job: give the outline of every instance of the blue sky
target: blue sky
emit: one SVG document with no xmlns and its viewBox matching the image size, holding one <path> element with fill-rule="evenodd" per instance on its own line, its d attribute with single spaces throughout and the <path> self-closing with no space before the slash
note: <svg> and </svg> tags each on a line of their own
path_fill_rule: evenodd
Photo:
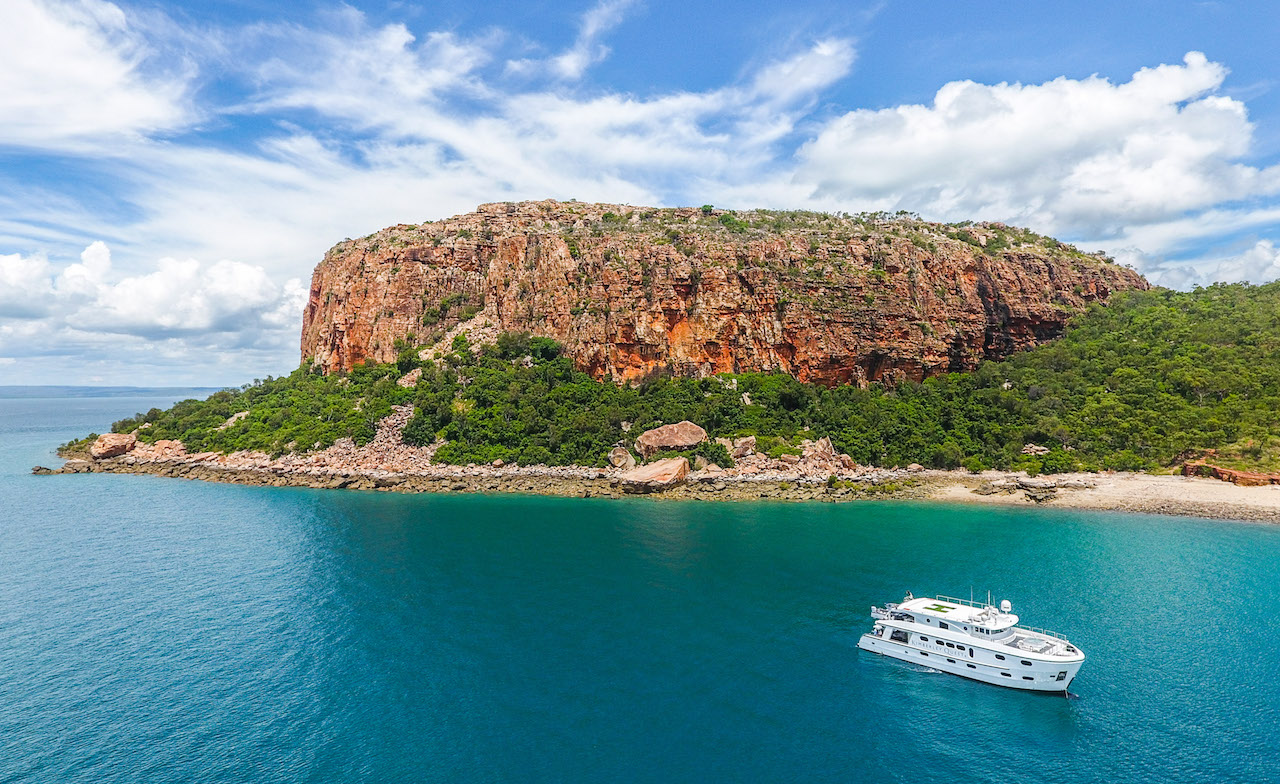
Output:
<svg viewBox="0 0 1280 784">
<path fill-rule="evenodd" d="M 487 201 L 550 197 L 660 205 L 703 204 L 844 210 L 906 209 L 939 220 L 1003 220 L 1110 253 L 1160 284 L 1183 288 L 1219 280 L 1264 282 L 1280 277 L 1280 94 L 1274 38 L 1280 12 L 1264 2 L 810 2 L 705 4 L 630 0 L 572 3 L 105 2 L 101 0 L 8 0 L 0 6 L 0 383 L 234 384 L 296 367 L 300 315 L 311 270 L 329 245 L 389 224 L 443 218 Z"/>
</svg>

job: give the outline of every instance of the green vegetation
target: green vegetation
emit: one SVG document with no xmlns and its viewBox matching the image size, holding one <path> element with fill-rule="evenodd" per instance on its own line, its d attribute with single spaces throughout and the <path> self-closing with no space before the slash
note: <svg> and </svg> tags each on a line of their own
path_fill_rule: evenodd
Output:
<svg viewBox="0 0 1280 784">
<path fill-rule="evenodd" d="M 129 432 L 147 423 L 151 424 L 138 432 L 141 440 L 179 439 L 193 452 L 212 451 L 261 450 L 272 454 L 325 448 L 339 438 L 348 436 L 363 445 L 373 438 L 377 422 L 392 412 L 392 405 L 412 403 L 413 392 L 394 383 L 400 374 L 396 365 L 365 365 L 345 375 L 325 375 L 306 369 L 298 369 L 288 376 L 257 381 L 237 389 L 221 390 L 203 401 L 186 399 L 167 410 L 156 409 L 112 424 L 112 432 Z M 234 414 L 247 410 L 249 415 L 223 428 Z"/>
<path fill-rule="evenodd" d="M 695 448 L 687 450 L 664 450 L 652 456 L 650 460 L 655 460 L 672 457 L 686 457 L 692 465 L 700 456 L 708 463 L 717 465 L 722 468 L 734 467 L 734 460 L 725 446 L 712 440 L 708 440 L 699 444 Z"/>
<path fill-rule="evenodd" d="M 457 463 L 492 461 L 601 465 L 609 448 L 652 426 L 689 419 L 705 427 L 713 437 L 756 434 L 758 450 L 775 457 L 797 453 L 800 439 L 830 436 L 837 447 L 862 464 L 1025 469 L 1032 473 L 1106 469 L 1158 469 L 1216 449 L 1215 461 L 1237 468 L 1280 469 L 1280 285 L 1218 285 L 1185 293 L 1162 290 L 1117 295 L 1109 306 L 1092 306 L 1059 340 L 1000 362 L 986 362 L 976 372 L 890 386 L 823 388 L 780 375 L 754 374 L 696 379 L 655 376 L 633 387 L 597 382 L 575 369 L 554 341 L 517 334 L 503 335 L 495 345 L 473 352 L 461 338 L 438 364 L 418 358 L 417 349 L 403 344 L 397 364 L 360 366 L 348 374 L 325 376 L 306 369 L 123 420 L 112 429 L 124 433 L 150 422 L 139 434 L 142 439 L 179 438 L 193 451 L 255 449 L 276 453 L 325 447 L 343 436 L 366 443 L 393 405 L 415 405 L 404 438 L 424 445 L 444 438 L 437 459 Z M 708 443 L 697 453 L 724 466 L 729 462 L 723 447 Z M 415 389 L 400 388 L 395 379 L 417 366 L 424 372 Z M 1051 450 L 1040 457 L 1020 454 L 1028 441 Z M 240 410 L 250 415 L 224 428 L 224 423 Z"/>
<path fill-rule="evenodd" d="M 745 232 L 750 226 L 749 222 L 737 218 L 734 214 L 726 212 L 720 215 L 718 221 L 721 225 L 733 232 L 738 233 Z"/>
</svg>

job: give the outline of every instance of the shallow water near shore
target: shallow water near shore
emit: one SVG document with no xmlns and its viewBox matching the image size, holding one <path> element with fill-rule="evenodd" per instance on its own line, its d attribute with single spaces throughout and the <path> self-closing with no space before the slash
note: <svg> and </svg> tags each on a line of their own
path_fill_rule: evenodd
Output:
<svg viewBox="0 0 1280 784">
<path fill-rule="evenodd" d="M 893 502 L 758 504 L 377 493 L 251 487 L 121 475 L 29 476 L 56 444 L 168 399 L 0 400 L 0 782 L 454 781 L 1045 781 L 1266 781 L 1280 778 L 1280 627 L 1271 620 L 1280 587 L 1280 527 L 1182 518 Z M 968 594 L 1010 599 L 1026 623 L 1064 632 L 1089 656 L 1068 698 L 1011 691 L 939 674 L 856 650 L 870 604 L 900 599 L 903 592 Z"/>
</svg>

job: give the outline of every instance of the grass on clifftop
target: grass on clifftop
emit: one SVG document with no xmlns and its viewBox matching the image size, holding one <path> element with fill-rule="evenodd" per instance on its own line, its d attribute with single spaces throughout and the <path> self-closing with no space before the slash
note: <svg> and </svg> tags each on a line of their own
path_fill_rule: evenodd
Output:
<svg viewBox="0 0 1280 784">
<path fill-rule="evenodd" d="M 1217 462 L 1241 468 L 1280 469 L 1280 285 L 1218 285 L 1185 293 L 1164 290 L 1125 293 L 1079 317 L 1062 339 L 1003 361 L 985 363 L 972 375 L 953 374 L 913 385 L 821 388 L 780 375 L 748 374 L 697 379 L 654 378 L 634 388 L 598 382 L 575 370 L 552 340 L 505 334 L 496 345 L 474 354 L 461 340 L 439 366 L 419 360 L 415 349 L 405 346 L 396 365 L 364 365 L 345 375 L 323 376 L 306 369 L 116 422 L 114 432 L 140 430 L 141 439 L 180 438 L 191 451 L 255 449 L 277 454 L 325 447 L 344 436 L 364 444 L 393 405 L 414 404 L 415 414 L 404 432 L 407 441 L 424 445 L 444 437 L 437 461 L 601 465 L 614 442 L 631 441 L 647 427 L 690 419 L 715 436 L 758 435 L 767 449 L 785 454 L 805 438 L 831 437 L 837 448 L 864 464 L 1024 468 L 1034 473 L 1086 469 L 1159 469 L 1214 448 Z M 416 389 L 401 388 L 394 380 L 415 367 L 424 367 Z M 1019 454 L 1028 441 L 1052 449 L 1039 458 Z M 248 411 L 245 418 L 222 427 L 234 413 Z"/>
</svg>

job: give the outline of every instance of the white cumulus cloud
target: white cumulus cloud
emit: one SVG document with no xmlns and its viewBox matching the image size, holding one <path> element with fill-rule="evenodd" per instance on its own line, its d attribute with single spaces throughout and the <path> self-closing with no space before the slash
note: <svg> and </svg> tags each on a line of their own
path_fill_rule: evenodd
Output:
<svg viewBox="0 0 1280 784">
<path fill-rule="evenodd" d="M 1121 236 L 1134 226 L 1170 220 L 1220 203 L 1280 192 L 1280 167 L 1261 169 L 1238 162 L 1250 148 L 1252 129 L 1244 103 L 1215 93 L 1227 75 L 1227 68 L 1191 51 L 1181 64 L 1144 68 L 1119 85 L 1097 76 L 1079 80 L 1060 78 L 1041 84 L 953 82 L 939 88 L 931 105 L 905 105 L 879 110 L 854 110 L 830 122 L 799 151 L 798 180 L 813 186 L 816 198 L 886 209 L 908 209 L 948 219 L 988 218 L 1029 225 L 1048 232 L 1097 239 Z"/>
<path fill-rule="evenodd" d="M 1156 258 L 1135 249 L 1126 249 L 1117 253 L 1117 259 L 1143 270 L 1151 282 L 1172 288 L 1188 289 L 1194 286 L 1205 286 L 1217 282 L 1236 282 L 1263 283 L 1280 279 L 1280 248 L 1271 240 L 1258 240 L 1241 252 L 1226 256 L 1211 256 L 1189 260 L 1169 260 Z"/>
<path fill-rule="evenodd" d="M 71 354 L 104 346 L 148 346 L 175 361 L 194 349 L 202 352 L 247 349 L 276 356 L 294 341 L 308 291 L 297 277 L 277 285 L 261 267 L 225 259 L 208 265 L 193 259 L 162 258 L 146 273 L 125 275 L 114 272 L 108 246 L 96 241 L 83 251 L 79 262 L 58 267 L 41 254 L 0 256 L 0 355 Z"/>
<path fill-rule="evenodd" d="M 26 256 L 19 254 L 0 255 L 0 318 L 28 318 L 44 316 L 49 312 L 53 290 L 50 279 L 50 264 L 43 254 L 37 253 Z"/>
<path fill-rule="evenodd" d="M 287 290 L 275 284 L 261 267 L 225 260 L 206 266 L 195 260 L 166 258 L 159 261 L 154 271 L 99 285 L 93 300 L 68 316 L 68 323 L 77 328 L 154 337 L 208 333 L 232 333 L 275 327 L 270 319 L 283 304 L 296 305 L 295 319 L 301 315 L 302 302 L 291 302 L 296 280 Z"/>
</svg>

